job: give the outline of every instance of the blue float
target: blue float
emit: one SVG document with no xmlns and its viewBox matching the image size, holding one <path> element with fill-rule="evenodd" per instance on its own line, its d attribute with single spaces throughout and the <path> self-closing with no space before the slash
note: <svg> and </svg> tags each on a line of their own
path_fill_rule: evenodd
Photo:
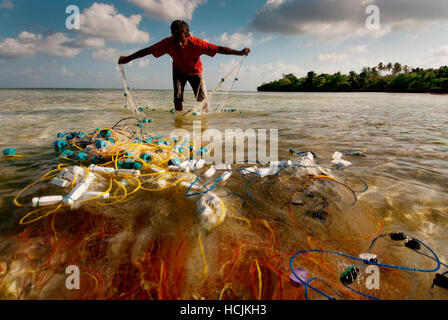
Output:
<svg viewBox="0 0 448 320">
<path fill-rule="evenodd" d="M 77 154 L 75 159 L 78 160 L 88 160 L 89 158 L 88 154 L 87 154 L 83 152 L 80 152 Z"/>
<path fill-rule="evenodd" d="M 95 143 L 96 148 L 99 149 L 105 148 L 107 145 L 107 141 L 105 140 L 97 140 Z"/>
<path fill-rule="evenodd" d="M 152 156 L 149 154 L 145 153 L 140 156 L 140 157 L 143 161 L 147 162 L 151 162 L 152 160 Z"/>
<path fill-rule="evenodd" d="M 107 129 L 103 130 L 101 130 L 100 133 L 101 136 L 105 138 L 109 138 L 110 137 L 112 133 L 111 130 Z"/>
<path fill-rule="evenodd" d="M 12 156 L 17 154 L 16 150 L 12 148 L 8 148 L 3 150 L 3 155 L 6 156 Z"/>
<path fill-rule="evenodd" d="M 171 160 L 170 158 L 169 165 L 179 166 L 181 162 L 180 161 L 180 160 L 176 158 L 172 158 Z"/>
<path fill-rule="evenodd" d="M 54 142 L 54 147 L 58 149 L 62 149 L 67 146 L 67 145 L 66 141 L 62 140 L 58 140 Z"/>
<path fill-rule="evenodd" d="M 62 157 L 68 158 L 73 157 L 74 153 L 72 150 L 64 150 L 61 154 Z"/>
<path fill-rule="evenodd" d="M 141 163 L 137 161 L 136 160 L 133 164 L 133 169 L 136 170 L 140 170 L 142 167 L 143 166 L 142 163 Z"/>
</svg>

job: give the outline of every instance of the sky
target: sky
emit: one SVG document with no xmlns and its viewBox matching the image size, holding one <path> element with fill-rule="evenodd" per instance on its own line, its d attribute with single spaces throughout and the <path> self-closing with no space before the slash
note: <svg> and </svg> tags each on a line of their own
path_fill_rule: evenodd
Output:
<svg viewBox="0 0 448 320">
<path fill-rule="evenodd" d="M 117 67 L 118 58 L 147 47 L 171 35 L 169 26 L 173 20 L 182 19 L 188 22 L 192 34 L 212 43 L 240 50 L 248 46 L 252 51 L 242 65 L 234 91 L 253 91 L 262 83 L 278 79 L 284 74 L 292 73 L 298 76 L 305 76 L 307 72 L 326 73 L 360 71 L 365 66 L 374 66 L 381 62 L 397 62 L 413 67 L 437 67 L 448 64 L 448 0 L 195 0 L 118 0 L 114 1 L 38 0 L 0 0 L 0 88 L 121 88 L 121 76 Z M 165 55 L 157 59 L 150 55 L 125 66 L 129 84 L 134 88 L 147 89 L 172 89 L 171 57 Z M 242 57 L 218 54 L 214 57 L 202 56 L 205 83 L 210 90 Z M 80 29 L 68 30 L 66 22 L 70 15 L 65 12 L 69 5 L 78 6 L 80 13 Z"/>
</svg>

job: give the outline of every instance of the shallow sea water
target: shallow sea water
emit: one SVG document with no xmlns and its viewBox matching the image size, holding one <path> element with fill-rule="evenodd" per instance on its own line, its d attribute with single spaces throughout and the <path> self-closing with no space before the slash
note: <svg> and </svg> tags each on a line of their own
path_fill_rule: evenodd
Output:
<svg viewBox="0 0 448 320">
<path fill-rule="evenodd" d="M 368 251 L 369 243 L 376 235 L 394 231 L 404 232 L 427 244 L 445 264 L 448 259 L 447 235 L 448 219 L 448 101 L 446 96 L 418 94 L 352 93 L 270 93 L 234 92 L 227 100 L 236 112 L 185 118 L 171 115 L 172 91 L 135 91 L 136 100 L 145 108 L 146 117 L 155 121 L 144 126 L 145 131 L 166 136 L 175 129 L 193 130 L 193 120 L 201 120 L 202 129 L 279 129 L 279 160 L 292 159 L 289 148 L 299 151 L 313 151 L 319 158 L 321 165 L 333 168 L 331 176 L 360 192 L 368 184 L 368 191 L 357 193 L 357 204 L 352 206 L 352 194 L 338 183 L 317 183 L 313 194 L 304 194 L 288 212 L 284 204 L 304 182 L 289 171 L 275 178 L 248 183 L 236 173 L 217 193 L 225 202 L 228 210 L 225 221 L 211 232 L 202 232 L 196 223 L 196 203 L 185 197 L 185 190 L 178 189 L 155 193 L 144 193 L 123 204 L 106 208 L 89 204 L 75 211 L 63 210 L 32 225 L 20 226 L 19 221 L 27 211 L 14 205 L 13 199 L 19 191 L 59 164 L 60 160 L 52 147 L 58 132 L 84 131 L 91 132 L 97 128 L 109 128 L 119 120 L 133 115 L 124 110 L 125 99 L 121 90 L 0 90 L 0 148 L 12 147 L 28 158 L 1 161 L 0 172 L 0 299 L 305 299 L 304 290 L 289 283 L 289 260 L 295 252 L 308 249 L 322 249 L 355 255 Z M 448 290 L 431 286 L 435 273 L 411 272 L 381 267 L 381 289 L 367 289 L 362 282 L 366 277 L 361 275 L 354 284 L 359 291 L 385 299 L 448 299 Z M 294 267 L 304 267 L 310 274 L 328 282 L 347 299 L 364 299 L 341 285 L 338 275 L 355 262 L 328 254 L 312 255 L 294 260 Z M 419 253 L 432 254 L 425 248 L 415 252 L 385 237 L 378 240 L 376 249 L 380 262 L 423 269 L 432 269 L 438 264 Z M 308 199 L 316 194 L 327 202 L 331 219 L 323 222 L 305 216 L 315 206 Z M 81 291 L 70 291 L 65 286 L 65 266 L 77 264 L 81 271 Z M 360 152 L 367 157 L 343 156 L 353 165 L 337 171 L 330 161 L 334 152 L 344 150 Z M 333 291 L 322 282 L 316 281 L 315 286 L 330 295 Z M 192 92 L 186 92 L 185 106 L 193 105 Z M 309 299 L 323 299 L 322 295 L 309 289 Z M 224 96 L 217 94 L 212 103 L 218 104 Z M 443 265 L 437 273 L 448 271 Z M 85 237 L 76 243 L 80 232 Z"/>
</svg>

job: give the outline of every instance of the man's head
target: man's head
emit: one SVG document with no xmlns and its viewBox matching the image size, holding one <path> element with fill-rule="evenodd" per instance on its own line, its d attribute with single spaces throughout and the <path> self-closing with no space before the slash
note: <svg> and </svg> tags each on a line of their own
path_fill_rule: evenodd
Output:
<svg viewBox="0 0 448 320">
<path fill-rule="evenodd" d="M 189 31 L 189 27 L 187 23 L 185 21 L 179 20 L 175 20 L 171 25 L 171 32 L 177 46 L 181 48 L 185 46 L 188 42 L 188 39 L 190 35 Z"/>
</svg>

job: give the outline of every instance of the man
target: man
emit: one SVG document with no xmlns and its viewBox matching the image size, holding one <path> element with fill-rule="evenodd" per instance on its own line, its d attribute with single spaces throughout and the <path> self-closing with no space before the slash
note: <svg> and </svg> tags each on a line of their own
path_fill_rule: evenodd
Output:
<svg viewBox="0 0 448 320">
<path fill-rule="evenodd" d="M 204 100 L 206 96 L 206 90 L 202 75 L 203 69 L 202 63 L 200 57 L 203 53 L 212 57 L 217 53 L 229 55 L 246 55 L 250 53 L 250 49 L 246 48 L 240 51 L 234 50 L 227 47 L 216 46 L 190 34 L 188 25 L 185 21 L 177 20 L 171 24 L 171 36 L 147 48 L 141 50 L 127 57 L 121 56 L 118 63 L 125 64 L 136 59 L 152 54 L 156 58 L 168 54 L 172 57 L 173 61 L 174 102 L 176 111 L 182 111 L 183 107 L 182 104 L 183 100 L 184 88 L 187 81 L 189 82 L 198 101 Z M 208 110 L 208 103 L 206 105 Z"/>
</svg>

